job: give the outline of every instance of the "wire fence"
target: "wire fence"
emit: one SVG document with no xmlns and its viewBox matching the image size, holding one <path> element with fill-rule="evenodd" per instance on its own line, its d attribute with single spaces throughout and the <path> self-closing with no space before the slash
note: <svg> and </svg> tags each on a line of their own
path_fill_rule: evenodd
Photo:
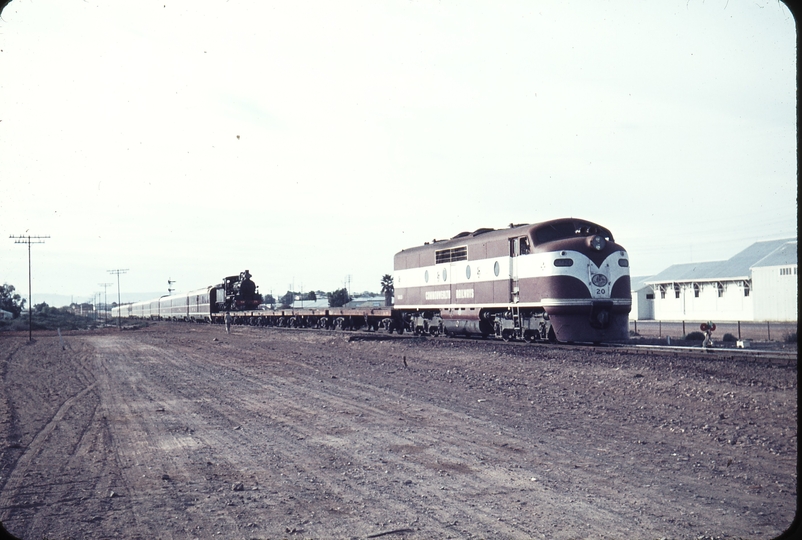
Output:
<svg viewBox="0 0 802 540">
<path fill-rule="evenodd" d="M 757 321 L 734 321 L 718 322 L 714 321 L 717 326 L 713 337 L 720 339 L 726 334 L 730 334 L 739 340 L 746 339 L 760 341 L 785 341 L 789 336 L 797 334 L 797 322 Z M 700 326 L 704 321 L 665 321 L 643 320 L 629 320 L 630 332 L 643 337 L 669 337 L 677 339 L 683 338 L 688 334 L 695 331 L 701 331 Z"/>
</svg>

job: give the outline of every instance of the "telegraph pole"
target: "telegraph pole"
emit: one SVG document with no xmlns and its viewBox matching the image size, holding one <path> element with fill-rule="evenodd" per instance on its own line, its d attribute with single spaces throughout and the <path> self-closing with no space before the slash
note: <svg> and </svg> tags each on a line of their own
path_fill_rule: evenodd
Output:
<svg viewBox="0 0 802 540">
<path fill-rule="evenodd" d="M 121 329 L 121 313 L 122 307 L 121 307 L 120 284 L 120 274 L 127 273 L 128 269 L 116 269 L 114 270 L 108 270 L 109 273 L 117 275 L 118 295 L 118 329 L 122 330 Z"/>
<path fill-rule="evenodd" d="M 39 244 L 43 244 L 45 239 L 50 238 L 50 236 L 42 236 L 22 235 L 16 236 L 12 235 L 8 238 L 14 239 L 16 244 L 28 244 L 29 289 L 28 300 L 29 308 L 28 306 L 29 318 L 29 342 L 32 342 L 32 311 L 31 288 L 31 243 Z"/>
<path fill-rule="evenodd" d="M 106 290 L 107 286 L 113 285 L 113 283 L 99 283 L 99 285 L 104 287 L 104 318 L 103 316 L 104 324 L 107 320 L 107 314 L 108 316 L 107 309 L 107 292 Z"/>
</svg>

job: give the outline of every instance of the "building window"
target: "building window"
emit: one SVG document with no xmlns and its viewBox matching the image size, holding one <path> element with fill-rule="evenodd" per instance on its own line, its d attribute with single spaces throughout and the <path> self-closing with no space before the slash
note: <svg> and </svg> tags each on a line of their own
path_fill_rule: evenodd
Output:
<svg viewBox="0 0 802 540">
<path fill-rule="evenodd" d="M 660 285 L 660 295 L 661 299 L 665 299 L 666 295 L 665 286 Z"/>
<path fill-rule="evenodd" d="M 718 297 L 722 297 L 723 296 L 724 288 L 723 284 L 721 282 L 717 282 L 719 283 L 716 283 Z"/>
<path fill-rule="evenodd" d="M 675 298 L 678 299 L 680 298 L 680 285 L 675 283 L 673 286 L 674 290 Z"/>
<path fill-rule="evenodd" d="M 750 296 L 750 285 L 748 282 L 744 282 L 744 286 L 743 290 L 744 294 L 744 297 L 746 297 Z"/>
<path fill-rule="evenodd" d="M 694 297 L 697 298 L 699 297 L 700 293 L 700 289 L 699 284 L 695 283 L 693 285 L 694 293 Z"/>
<path fill-rule="evenodd" d="M 646 295 L 646 299 L 649 300 L 653 300 L 654 298 L 654 294 L 652 293 L 647 293 Z"/>
</svg>

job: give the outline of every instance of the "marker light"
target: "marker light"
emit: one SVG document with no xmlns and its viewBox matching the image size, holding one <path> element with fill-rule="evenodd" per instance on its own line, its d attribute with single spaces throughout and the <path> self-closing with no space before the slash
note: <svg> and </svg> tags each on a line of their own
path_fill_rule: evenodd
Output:
<svg viewBox="0 0 802 540">
<path fill-rule="evenodd" d="M 606 241 L 603 237 L 598 235 L 593 235 L 589 240 L 589 246 L 596 250 L 601 251 L 606 245 Z"/>
</svg>

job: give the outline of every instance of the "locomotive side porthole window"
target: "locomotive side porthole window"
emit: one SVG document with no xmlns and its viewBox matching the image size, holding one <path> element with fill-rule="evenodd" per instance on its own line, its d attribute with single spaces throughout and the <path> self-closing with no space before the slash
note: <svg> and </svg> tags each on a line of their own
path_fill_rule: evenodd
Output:
<svg viewBox="0 0 802 540">
<path fill-rule="evenodd" d="M 628 267 L 628 260 L 626 259 L 619 259 L 618 262 L 619 266 L 624 267 Z"/>
<path fill-rule="evenodd" d="M 498 262 L 497 260 L 494 264 L 494 273 L 496 277 L 498 277 L 500 272 L 500 267 Z"/>
<path fill-rule="evenodd" d="M 427 269 L 425 272 L 424 278 L 426 283 L 428 283 L 429 279 L 429 274 Z"/>
<path fill-rule="evenodd" d="M 447 281 L 447 270 L 445 269 L 443 269 L 442 276 L 443 276 L 443 280 L 444 282 Z"/>
<path fill-rule="evenodd" d="M 469 265 L 467 266 L 466 267 L 466 278 L 469 279 L 470 279 L 471 275 L 471 269 Z"/>
</svg>

